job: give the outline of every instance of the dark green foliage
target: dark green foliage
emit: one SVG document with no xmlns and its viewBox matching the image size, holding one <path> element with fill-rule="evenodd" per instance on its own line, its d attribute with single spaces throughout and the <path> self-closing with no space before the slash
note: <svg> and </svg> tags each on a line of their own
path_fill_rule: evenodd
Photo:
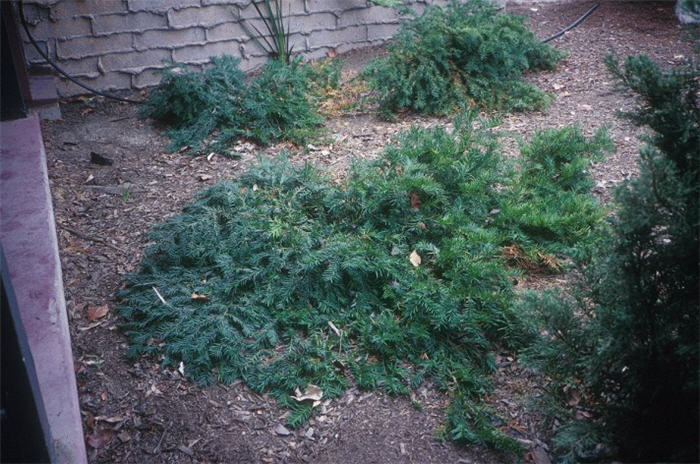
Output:
<svg viewBox="0 0 700 464">
<path fill-rule="evenodd" d="M 697 103 L 699 71 L 687 69 L 664 73 L 648 57 L 629 57 L 621 69 L 613 58 L 608 59 L 610 70 L 641 97 L 642 106 L 630 116 L 633 120 L 654 130 L 641 151 L 639 176 L 620 187 L 616 196 L 618 211 L 613 224 L 615 235 L 598 252 L 587 272 L 587 286 L 579 290 L 575 299 L 569 301 L 552 294 L 529 300 L 542 318 L 549 335 L 539 339 L 528 351 L 528 356 L 562 387 L 566 385 L 580 391 L 599 420 L 594 423 L 570 422 L 559 437 L 559 451 L 571 458 L 584 447 L 606 438 L 622 459 L 633 461 L 698 461 L 699 389 L 699 289 L 700 188 L 698 173 L 700 157 L 700 113 Z"/>
<path fill-rule="evenodd" d="M 375 60 L 364 72 L 371 86 L 378 94 L 381 112 L 388 115 L 402 108 L 409 108 L 420 113 L 443 114 L 458 108 L 475 104 L 494 109 L 513 110 L 537 109 L 546 105 L 550 97 L 538 88 L 522 80 L 522 74 L 528 70 L 553 68 L 562 55 L 550 46 L 540 43 L 525 25 L 522 18 L 508 14 L 499 14 L 493 4 L 483 0 L 471 0 L 465 3 L 453 1 L 444 8 L 434 5 L 428 6 L 421 16 L 412 18 L 404 23 L 390 46 L 388 56 Z"/>
<path fill-rule="evenodd" d="M 246 138 L 264 144 L 283 139 L 298 142 L 305 140 L 322 122 L 308 94 L 315 86 L 309 75 L 309 67 L 297 61 L 287 64 L 272 60 L 264 66 L 259 76 L 246 83 L 237 58 L 223 56 L 212 58 L 212 66 L 202 73 L 188 71 L 181 67 L 171 67 L 166 70 L 160 83 L 151 94 L 143 109 L 143 114 L 170 126 L 168 133 L 172 140 L 171 149 L 175 150 L 186 146 L 190 147 L 190 152 L 216 151 L 229 155 L 228 145 L 239 138 Z"/>
<path fill-rule="evenodd" d="M 510 308 L 513 295 L 511 276 L 501 257 L 502 247 L 512 233 L 492 221 L 492 213 L 510 194 L 511 188 L 498 189 L 499 182 L 508 181 L 493 135 L 483 129 L 473 130 L 473 115 L 458 118 L 454 134 L 440 128 L 410 130 L 378 160 L 355 165 L 347 181 L 338 186 L 324 179 L 308 166 L 297 167 L 284 160 L 262 161 L 234 182 L 222 183 L 206 191 L 182 213 L 152 231 L 140 273 L 130 276 L 121 311 L 131 344 L 130 354 L 161 354 L 167 366 L 183 362 L 188 376 L 202 383 L 240 379 L 257 391 L 267 391 L 293 410 L 287 422 L 296 427 L 312 413 L 312 405 L 298 403 L 288 395 L 311 384 L 318 385 L 329 399 L 340 394 L 352 378 L 361 389 L 379 388 L 391 394 L 405 394 L 429 378 L 438 389 L 451 393 L 455 401 L 449 412 L 445 433 L 457 441 L 515 449 L 512 441 L 493 427 L 479 400 L 487 390 L 494 345 L 519 346 L 525 329 L 519 315 Z M 408 258 L 415 252 L 423 259 L 416 267 Z M 533 245 L 550 246 L 536 237 L 528 238 Z M 538 142 L 546 145 L 545 139 L 558 134 L 541 135 Z"/>
<path fill-rule="evenodd" d="M 516 175 L 517 180 L 501 204 L 501 212 L 496 218 L 497 223 L 510 231 L 509 241 L 520 245 L 526 253 L 538 260 L 531 247 L 542 248 L 546 243 L 545 252 L 557 254 L 565 254 L 578 259 L 585 259 L 591 251 L 587 247 L 596 243 L 598 238 L 604 233 L 602 220 L 605 212 L 590 194 L 593 182 L 588 171 L 591 162 L 601 160 L 604 152 L 614 148 L 605 130 L 599 130 L 593 138 L 587 140 L 576 127 L 536 132 L 529 144 L 521 149 L 522 154 Z"/>
</svg>

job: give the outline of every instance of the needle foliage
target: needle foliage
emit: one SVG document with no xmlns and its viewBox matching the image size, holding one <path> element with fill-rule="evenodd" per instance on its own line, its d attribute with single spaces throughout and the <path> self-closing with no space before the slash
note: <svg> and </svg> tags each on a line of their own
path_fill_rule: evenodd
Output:
<svg viewBox="0 0 700 464">
<path fill-rule="evenodd" d="M 525 110 L 543 108 L 551 97 L 535 86 L 522 80 L 523 73 L 530 70 L 553 68 L 563 55 L 555 49 L 538 41 L 524 23 L 523 18 L 509 14 L 500 13 L 495 5 L 485 0 L 471 0 L 465 3 L 453 0 L 444 7 L 429 5 L 420 16 L 415 16 L 404 22 L 389 48 L 389 54 L 372 62 L 363 73 L 377 94 L 381 113 L 387 117 L 404 107 L 420 113 L 443 114 L 460 107 L 477 105 L 492 109 L 511 110 Z"/>
<path fill-rule="evenodd" d="M 531 361 L 551 378 L 553 399 L 567 401 L 566 391 L 574 391 L 587 400 L 583 405 L 595 420 L 581 420 L 561 413 L 564 425 L 555 438 L 556 451 L 564 461 L 573 462 L 603 443 L 607 454 L 592 457 L 599 459 L 619 458 L 630 462 L 698 462 L 699 389 L 700 277 L 698 262 L 700 254 L 700 111 L 698 107 L 699 73 L 697 68 L 676 69 L 665 73 L 646 56 L 627 57 L 623 67 L 611 56 L 607 61 L 610 71 L 639 97 L 640 107 L 626 116 L 651 130 L 640 153 L 640 175 L 620 187 L 616 195 L 617 213 L 613 222 L 614 234 L 598 249 L 588 270 L 585 285 L 574 290 L 574 299 L 551 293 L 540 296 L 529 296 L 524 305 L 539 314 L 546 332 L 526 352 Z"/>
<path fill-rule="evenodd" d="M 297 59 L 288 64 L 277 60 L 272 60 L 265 65 L 258 76 L 247 81 L 239 66 L 240 59 L 230 56 L 212 57 L 211 67 L 202 72 L 190 71 L 184 66 L 173 65 L 165 70 L 161 82 L 151 93 L 143 108 L 143 114 L 169 126 L 168 134 L 171 139 L 171 150 L 177 150 L 188 146 L 191 153 L 217 151 L 223 154 L 230 154 L 230 145 L 241 137 L 263 144 L 286 139 L 299 144 L 316 132 L 322 121 L 317 111 L 314 95 L 319 86 L 337 85 L 337 78 L 329 79 L 338 67 L 303 64 Z"/>
<path fill-rule="evenodd" d="M 497 346 L 520 347 L 529 329 L 513 307 L 512 271 L 506 264 L 502 248 L 525 236 L 529 246 L 546 254 L 558 249 L 554 244 L 581 239 L 577 228 L 553 227 L 550 235 L 532 234 L 518 222 L 521 212 L 506 213 L 505 203 L 543 197 L 553 204 L 547 213 L 555 215 L 554 206 L 570 187 L 563 174 L 586 179 L 576 157 L 589 159 L 601 148 L 598 139 L 584 140 L 576 130 L 540 134 L 525 152 L 538 152 L 550 139 L 571 144 L 571 161 L 541 167 L 545 171 L 517 177 L 498 154 L 496 140 L 483 121 L 476 130 L 473 114 L 456 119 L 454 133 L 441 128 L 410 130 L 377 159 L 356 164 L 347 179 L 338 186 L 308 166 L 293 166 L 285 158 L 261 161 L 235 181 L 221 183 L 204 192 L 179 215 L 152 230 L 139 273 L 129 276 L 120 310 L 131 345 L 129 355 L 158 355 L 167 367 L 183 362 L 188 376 L 199 383 L 240 379 L 257 392 L 268 392 L 289 408 L 288 424 L 298 426 L 312 414 L 313 403 L 296 401 L 289 396 L 311 384 L 321 387 L 325 399 L 339 396 L 351 381 L 363 389 L 380 389 L 390 394 L 406 394 L 426 381 L 453 397 L 444 434 L 457 442 L 486 444 L 504 450 L 517 450 L 515 442 L 495 427 L 480 398 L 488 391 L 493 351 Z M 579 227 L 594 229 L 598 215 L 581 214 Z M 525 179 L 540 178 L 528 197 Z M 495 221 L 499 209 L 510 218 Z"/>
</svg>

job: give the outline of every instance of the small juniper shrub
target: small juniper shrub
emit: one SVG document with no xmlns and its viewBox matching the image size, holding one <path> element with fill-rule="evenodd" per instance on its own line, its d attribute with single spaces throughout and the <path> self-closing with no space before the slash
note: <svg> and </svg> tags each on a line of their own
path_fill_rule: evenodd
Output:
<svg viewBox="0 0 700 464">
<path fill-rule="evenodd" d="M 169 126 L 172 150 L 190 146 L 190 152 L 219 151 L 224 154 L 230 154 L 228 147 L 231 142 L 239 138 L 245 138 L 263 144 L 285 139 L 299 144 L 316 132 L 322 122 L 311 94 L 320 86 L 337 85 L 338 65 L 328 65 L 326 69 L 318 65 L 311 66 L 294 59 L 288 64 L 275 60 L 268 62 L 257 76 L 247 82 L 244 74 L 239 67 L 239 59 L 229 56 L 213 57 L 211 67 L 202 72 L 189 71 L 183 66 L 173 65 L 166 69 L 160 83 L 152 93 L 143 108 L 143 114 Z M 320 79 L 318 85 L 314 79 Z"/>
<path fill-rule="evenodd" d="M 510 175 L 496 149 L 496 137 L 483 122 L 477 130 L 472 112 L 456 119 L 454 133 L 441 128 L 409 130 L 377 160 L 357 163 L 341 185 L 334 184 L 308 166 L 293 166 L 285 158 L 261 161 L 235 181 L 221 183 L 204 192 L 179 215 L 152 230 L 139 273 L 129 276 L 120 311 L 130 343 L 129 355 L 158 354 L 167 367 L 183 362 L 188 377 L 201 383 L 240 379 L 257 392 L 268 392 L 291 410 L 287 422 L 297 427 L 313 413 L 313 403 L 296 401 L 289 395 L 312 384 L 321 388 L 325 399 L 339 396 L 351 381 L 363 389 L 380 389 L 390 394 L 406 394 L 427 380 L 453 398 L 444 431 L 446 436 L 463 443 L 480 443 L 511 451 L 518 449 L 515 442 L 494 426 L 480 398 L 488 391 L 492 352 L 496 346 L 519 347 L 527 327 L 513 308 L 512 271 L 503 264 L 502 247 L 512 239 L 511 222 L 498 225 L 491 214 L 518 188 L 496 188 L 519 179 Z M 532 236 L 528 242 L 547 253 L 556 237 Z M 549 194 L 555 200 L 557 184 L 553 181 Z M 560 134 L 542 134 L 538 140 Z M 591 214 L 583 220 L 598 220 Z"/>
<path fill-rule="evenodd" d="M 408 108 L 420 113 L 437 114 L 448 113 L 457 108 L 476 104 L 490 109 L 513 110 L 525 110 L 543 108 L 551 97 L 535 86 L 522 80 L 523 73 L 529 70 L 553 68 L 563 54 L 550 46 L 538 41 L 524 23 L 523 18 L 509 14 L 499 13 L 497 7 L 485 0 L 471 0 L 465 3 L 453 1 L 444 7 L 429 5 L 420 16 L 414 16 L 404 22 L 389 49 L 389 54 L 370 63 L 363 73 L 377 94 L 381 113 L 388 118 L 399 109 Z"/>
<path fill-rule="evenodd" d="M 529 143 L 521 148 L 521 155 L 514 174 L 516 178 L 503 197 L 500 214 L 495 217 L 495 222 L 510 233 L 508 240 L 516 248 L 513 252 L 514 258 L 530 264 L 529 269 L 556 272 L 561 270 L 555 255 L 565 255 L 582 261 L 591 256 L 591 246 L 607 233 L 604 220 L 605 211 L 589 193 L 594 184 L 588 170 L 592 162 L 601 160 L 605 152 L 613 151 L 614 147 L 605 129 L 600 129 L 590 140 L 583 136 L 579 128 L 569 127 L 564 129 L 537 131 Z"/>
<path fill-rule="evenodd" d="M 640 175 L 620 186 L 616 194 L 617 213 L 613 221 L 614 235 L 599 248 L 587 270 L 586 282 L 567 296 L 551 292 L 526 297 L 520 308 L 538 315 L 546 332 L 526 350 L 527 358 L 553 379 L 552 398 L 562 406 L 576 393 L 594 419 L 588 420 L 559 407 L 557 417 L 566 424 L 558 431 L 554 444 L 563 461 L 573 462 L 582 458 L 618 458 L 627 461 L 697 462 L 699 413 L 698 369 L 700 294 L 698 265 L 700 229 L 698 216 L 700 212 L 700 111 L 698 107 L 699 75 L 698 68 L 685 68 L 664 72 L 646 56 L 628 57 L 623 67 L 611 56 L 606 61 L 612 73 L 638 96 L 643 105 L 627 115 L 638 124 L 652 129 L 640 153 Z"/>
</svg>

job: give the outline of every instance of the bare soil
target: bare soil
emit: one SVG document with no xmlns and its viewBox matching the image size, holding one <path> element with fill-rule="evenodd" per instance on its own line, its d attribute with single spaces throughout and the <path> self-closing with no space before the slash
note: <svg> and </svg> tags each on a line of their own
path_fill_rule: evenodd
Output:
<svg viewBox="0 0 700 464">
<path fill-rule="evenodd" d="M 173 369 L 163 369 L 155 360 L 126 358 L 127 341 L 118 328 L 115 293 L 122 285 L 124 274 L 137 269 L 148 228 L 177 212 L 203 188 L 237 175 L 259 156 L 273 156 L 286 149 L 294 162 L 312 162 L 341 177 L 353 159 L 374 157 L 399 132 L 412 125 L 448 125 L 450 120 L 403 115 L 394 123 L 381 121 L 370 111 L 329 117 L 323 140 L 305 148 L 282 144 L 264 148 L 241 144 L 239 159 L 167 153 L 167 138 L 148 120 L 139 119 L 137 107 L 96 98 L 62 104 L 63 120 L 43 123 L 80 399 L 90 462 L 161 463 L 224 462 L 405 463 L 447 463 L 508 462 L 506 458 L 477 447 L 459 448 L 435 438 L 448 399 L 426 386 L 409 398 L 394 398 L 378 392 L 362 392 L 352 389 L 339 399 L 324 402 L 322 411 L 306 425 L 284 437 L 275 431 L 285 415 L 272 400 L 255 394 L 241 384 L 199 388 Z M 611 76 L 605 70 L 602 59 L 609 50 L 620 56 L 644 52 L 663 64 L 677 63 L 692 55 L 692 44 L 685 40 L 672 12 L 673 3 L 603 2 L 595 14 L 577 28 L 551 44 L 570 53 L 554 71 L 535 74 L 528 78 L 558 97 L 547 111 L 506 116 L 499 128 L 507 134 L 503 150 L 510 156 L 517 156 L 517 143 L 539 129 L 578 124 L 588 134 L 607 124 L 618 151 L 593 169 L 599 199 L 608 202 L 613 187 L 637 172 L 639 130 L 614 115 L 616 111 L 632 108 L 634 101 L 629 93 L 615 91 Z M 530 450 L 516 461 L 546 463 L 548 431 L 536 410 L 527 407 L 545 385 L 544 381 L 518 364 L 515 354 L 499 353 L 494 391 L 486 398 L 501 414 L 504 428 Z M 588 8 L 589 2 L 508 8 L 526 15 L 537 37 L 545 37 L 569 24 Z M 562 285 L 565 276 L 525 278 L 521 286 Z M 350 74 L 380 49 L 349 54 Z M 101 166 L 90 162 L 91 151 L 113 159 L 113 166 Z M 94 318 L 95 307 L 106 305 L 109 312 L 102 318 Z"/>
</svg>

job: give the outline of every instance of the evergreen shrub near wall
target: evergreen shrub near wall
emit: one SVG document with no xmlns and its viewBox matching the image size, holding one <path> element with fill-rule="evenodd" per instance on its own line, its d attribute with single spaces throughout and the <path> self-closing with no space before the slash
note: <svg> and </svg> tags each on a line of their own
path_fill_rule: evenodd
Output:
<svg viewBox="0 0 700 464">
<path fill-rule="evenodd" d="M 527 71 L 553 68 L 563 54 L 550 46 L 539 42 L 525 25 L 522 17 L 500 13 L 495 5 L 485 0 L 470 0 L 464 3 L 454 0 L 446 6 L 429 5 L 422 14 L 404 22 L 389 49 L 388 56 L 376 59 L 363 71 L 378 97 L 381 111 L 386 117 L 405 107 L 420 113 L 437 114 L 448 113 L 456 108 L 476 105 L 492 109 L 507 110 L 521 110 L 538 109 L 546 106 L 551 97 L 535 86 L 524 81 L 521 76 Z"/>
<path fill-rule="evenodd" d="M 551 292 L 528 296 L 520 310 L 531 309 L 539 316 L 546 331 L 526 352 L 532 363 L 541 368 L 552 380 L 552 398 L 560 404 L 571 404 L 573 392 L 583 400 L 579 406 L 592 420 L 559 407 L 559 420 L 563 423 L 554 440 L 555 450 L 565 462 L 616 458 L 632 462 L 696 462 L 700 459 L 698 436 L 700 420 L 699 388 L 700 310 L 700 109 L 698 105 L 700 74 L 697 68 L 676 69 L 666 73 L 646 56 L 628 57 L 622 68 L 612 57 L 608 59 L 609 70 L 639 97 L 641 107 L 627 115 L 635 122 L 652 130 L 640 152 L 640 175 L 620 187 L 616 195 L 617 213 L 613 222 L 614 234 L 597 252 L 588 269 L 585 285 L 574 290 L 574 297 L 567 297 Z"/>
<path fill-rule="evenodd" d="M 603 147 L 602 139 L 584 139 L 575 129 L 541 134 L 524 151 L 537 160 L 536 152 L 552 145 L 572 148 L 570 158 L 517 177 L 497 153 L 496 139 L 483 121 L 476 130 L 473 113 L 458 118 L 453 134 L 442 128 L 410 130 L 376 160 L 357 163 L 346 181 L 337 186 L 309 166 L 295 166 L 283 159 L 261 161 L 237 180 L 221 183 L 204 192 L 179 215 L 154 228 L 139 273 L 129 276 L 120 311 L 130 343 L 129 355 L 159 355 L 166 366 L 184 365 L 187 377 L 201 383 L 240 379 L 257 392 L 268 392 L 292 410 L 286 421 L 293 427 L 302 424 L 313 412 L 314 402 L 294 399 L 295 392 L 323 392 L 323 398 L 337 398 L 351 382 L 363 389 L 380 389 L 390 394 L 406 394 L 427 380 L 453 398 L 444 433 L 457 442 L 487 444 L 504 450 L 516 450 L 514 442 L 494 427 L 480 399 L 489 389 L 489 374 L 493 367 L 491 352 L 498 346 L 519 347 L 530 331 L 513 308 L 512 269 L 506 266 L 503 249 L 518 240 L 534 254 L 550 255 L 587 236 L 582 230 L 596 230 L 599 214 L 576 215 L 567 208 L 571 187 L 565 179 L 588 179 L 584 169 Z M 550 202 L 544 227 L 550 232 L 529 234 L 530 214 L 506 206 L 517 202 Z M 563 221 L 556 218 L 556 205 L 561 205 Z"/>
<path fill-rule="evenodd" d="M 212 66 L 203 72 L 188 71 L 184 66 L 173 65 L 166 70 L 160 83 L 151 93 L 143 109 L 144 116 L 150 117 L 166 125 L 172 142 L 171 149 L 176 150 L 186 147 L 193 153 L 217 151 L 230 156 L 230 145 L 241 137 L 263 144 L 284 140 L 301 143 L 316 132 L 323 121 L 318 113 L 315 98 L 318 90 L 326 86 L 337 87 L 340 61 L 317 64 L 303 64 L 298 58 L 287 64 L 273 59 L 264 66 L 259 74 L 248 82 L 239 67 L 240 59 L 230 56 L 212 57 Z"/>
</svg>

